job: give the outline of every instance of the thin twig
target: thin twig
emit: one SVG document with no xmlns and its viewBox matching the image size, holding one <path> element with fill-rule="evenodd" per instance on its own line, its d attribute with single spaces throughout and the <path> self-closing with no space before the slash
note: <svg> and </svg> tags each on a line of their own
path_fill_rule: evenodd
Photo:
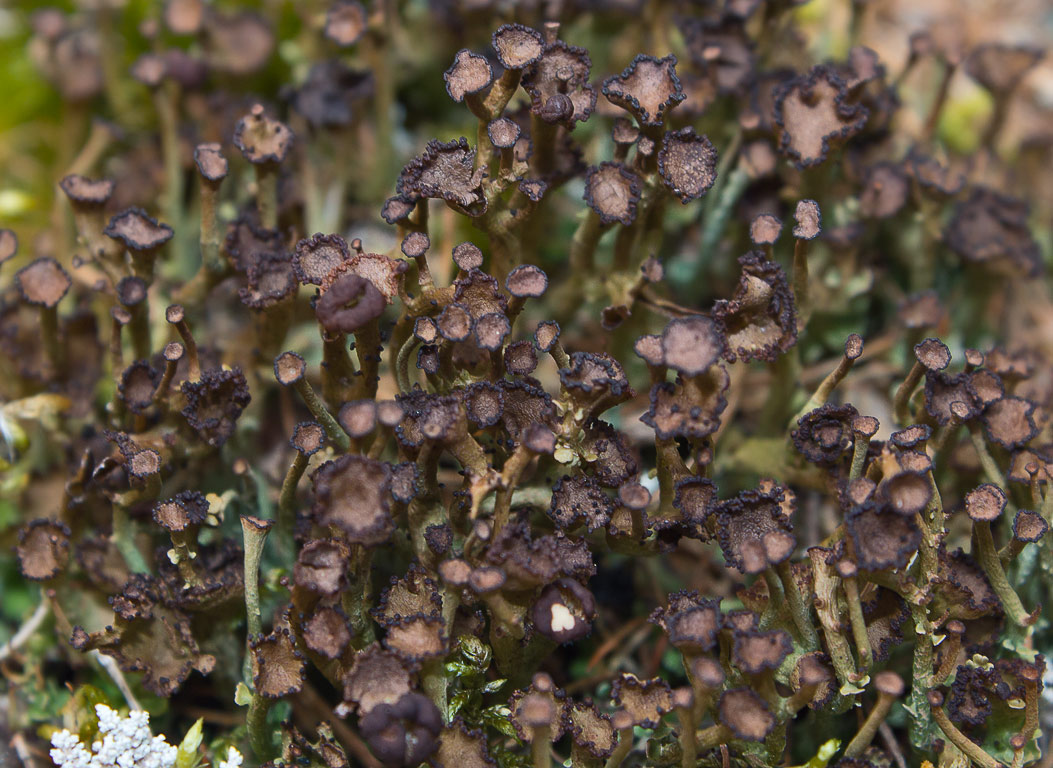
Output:
<svg viewBox="0 0 1053 768">
<path fill-rule="evenodd" d="M 0 662 L 4 661 L 28 641 L 37 630 L 49 614 L 49 606 L 47 601 L 41 601 L 33 613 L 4 645 L 0 646 Z"/>
<path fill-rule="evenodd" d="M 604 641 L 598 649 L 594 652 L 587 665 L 586 670 L 590 671 L 596 668 L 605 656 L 619 646 L 625 638 L 646 622 L 645 617 L 638 617 L 624 624 L 612 635 Z"/>
<path fill-rule="evenodd" d="M 614 672 L 603 671 L 584 678 L 579 679 L 569 683 L 563 688 L 568 695 L 590 690 L 602 683 L 611 681 L 617 676 Z"/>
<path fill-rule="evenodd" d="M 882 722 L 879 727 L 879 732 L 887 749 L 891 754 L 898 768 L 908 768 L 904 755 L 891 728 L 887 722 Z"/>
<path fill-rule="evenodd" d="M 293 706 L 293 715 L 302 714 L 301 728 L 309 724 L 313 726 L 323 721 L 328 723 L 337 739 L 365 768 L 382 768 L 382 764 L 372 755 L 362 738 L 341 719 L 334 714 L 325 699 L 310 685 L 305 685 L 301 691 L 295 695 L 294 699 L 300 706 Z"/>
<path fill-rule="evenodd" d="M 10 744 L 22 765 L 26 768 L 37 768 L 38 762 L 32 754 L 32 750 L 27 742 L 23 733 L 19 732 L 11 736 Z"/>
<path fill-rule="evenodd" d="M 95 660 L 107 673 L 120 691 L 126 702 L 131 709 L 137 711 L 143 710 L 143 708 L 136 698 L 122 672 L 114 659 L 101 653 L 98 649 L 90 651 L 90 654 Z"/>
</svg>

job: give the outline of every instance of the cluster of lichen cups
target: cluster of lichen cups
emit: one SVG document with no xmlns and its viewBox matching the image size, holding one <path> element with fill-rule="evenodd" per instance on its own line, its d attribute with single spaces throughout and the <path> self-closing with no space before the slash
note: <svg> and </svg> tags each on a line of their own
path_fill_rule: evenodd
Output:
<svg viewBox="0 0 1053 768">
<path fill-rule="evenodd" d="M 286 121 L 256 104 L 221 142 L 198 143 L 186 169 L 170 123 L 190 66 L 176 55 L 148 54 L 132 70 L 156 101 L 167 167 L 165 224 L 138 207 L 110 210 L 122 181 L 71 174 L 60 180 L 77 228 L 76 261 L 40 256 L 19 269 L 5 295 L 1 341 L 12 399 L 57 395 L 72 427 L 63 433 L 61 508 L 35 511 L 17 538 L 23 575 L 41 583 L 58 629 L 78 652 L 102 652 L 153 695 L 178 697 L 196 672 L 245 708 L 246 736 L 257 762 L 277 765 L 552 766 L 791 764 L 795 740 L 848 768 L 935 759 L 942 765 L 1021 766 L 1035 758 L 1043 661 L 1034 643 L 1040 608 L 1019 580 L 1053 575 L 1049 347 L 1020 339 L 953 357 L 947 342 L 963 347 L 929 281 L 948 251 L 991 281 L 976 305 L 982 314 L 1023 296 L 1048 317 L 1049 299 L 1021 292 L 1042 265 L 1024 204 L 961 175 L 923 143 L 898 154 L 890 136 L 898 86 L 928 54 L 918 39 L 906 70 L 893 80 L 871 50 L 855 47 L 847 60 L 780 76 L 748 64 L 757 3 L 733 2 L 717 17 L 684 20 L 690 62 L 642 54 L 596 89 L 588 51 L 560 39 L 560 24 L 498 26 L 487 55 L 461 49 L 443 77 L 448 95 L 479 121 L 473 140 L 431 141 L 402 171 L 380 215 L 398 232 L 390 252 L 307 227 L 327 216 L 288 181 L 318 168 L 297 143 L 324 132 L 311 86 L 356 104 L 391 86 L 327 62 L 311 72 Z M 685 308 L 667 262 L 672 210 L 693 204 L 702 212 L 695 242 L 704 259 L 747 242 L 735 269 L 714 269 L 725 298 Z M 902 268 L 915 292 L 890 301 L 884 327 L 838 324 L 854 274 Z M 984 46 L 966 61 L 971 74 L 998 96 L 986 147 L 1002 134 L 1009 97 L 1035 59 L 1027 50 Z M 910 266 L 866 263 L 863 241 L 883 223 L 911 219 L 929 251 Z M 350 47 L 367 34 L 380 57 L 386 41 L 359 4 L 340 0 L 323 24 L 328 40 Z M 541 269 L 539 232 L 565 214 L 572 181 L 582 181 L 584 205 L 554 267 Z M 598 114 L 599 90 L 612 114 L 608 157 L 586 166 L 574 130 Z M 693 124 L 720 98 L 737 105 L 730 140 L 720 151 Z M 677 562 L 721 571 L 722 593 L 666 589 Z M 637 595 L 602 596 L 594 585 L 623 567 L 638 579 Z M 108 598 L 113 621 L 88 627 L 75 600 Z M 166 267 L 181 254 L 201 254 L 196 277 L 177 287 Z M 188 3 L 171 3 L 164 21 L 196 34 Z M 585 665 L 584 647 L 600 660 L 635 637 L 620 666 Z M 458 245 L 438 209 L 479 234 Z M 846 221 L 827 184 L 854 198 L 855 221 Z M 17 238 L 0 232 L 0 263 L 18 256 Z M 793 227 L 762 206 L 776 189 Z M 290 718 L 275 731 L 275 701 L 292 702 Z M 738 228 L 733 212 L 749 203 L 762 211 Z M 236 220 L 223 220 L 222 200 L 245 202 Z M 640 645 L 658 649 L 653 665 L 630 658 Z M 194 197 L 201 218 L 197 227 L 181 201 Z M 763 8 L 772 29 L 784 8 Z"/>
</svg>

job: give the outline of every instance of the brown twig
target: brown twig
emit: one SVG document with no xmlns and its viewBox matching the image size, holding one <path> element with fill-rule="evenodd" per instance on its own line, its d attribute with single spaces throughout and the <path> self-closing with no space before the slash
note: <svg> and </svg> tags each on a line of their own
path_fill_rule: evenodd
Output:
<svg viewBox="0 0 1053 768">
<path fill-rule="evenodd" d="M 622 641 L 636 630 L 640 626 L 646 623 L 646 618 L 642 617 L 637 617 L 622 625 L 619 629 L 601 644 L 590 658 L 585 671 L 591 671 L 597 667 L 605 656 L 613 651 Z"/>
<path fill-rule="evenodd" d="M 885 746 L 892 756 L 898 768 L 909 768 L 895 735 L 887 722 L 882 722 L 879 727 L 879 731 Z"/>
<path fill-rule="evenodd" d="M 340 744 L 366 768 L 383 768 L 382 764 L 374 757 L 361 737 L 336 715 L 322 696 L 310 684 L 305 684 L 302 690 L 293 697 L 294 705 L 292 709 L 293 715 L 298 722 L 299 727 L 312 730 L 321 722 L 328 722 Z"/>
</svg>

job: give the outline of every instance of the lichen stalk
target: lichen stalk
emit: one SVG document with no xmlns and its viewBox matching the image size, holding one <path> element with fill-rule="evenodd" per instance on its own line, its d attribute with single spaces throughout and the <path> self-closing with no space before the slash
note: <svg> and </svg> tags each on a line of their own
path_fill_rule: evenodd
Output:
<svg viewBox="0 0 1053 768">
<path fill-rule="evenodd" d="M 313 388 L 305 378 L 301 379 L 294 383 L 294 387 L 314 417 L 324 428 L 328 437 L 345 453 L 350 447 L 350 438 L 317 395 Z"/>
<path fill-rule="evenodd" d="M 1006 575 L 993 539 L 990 521 L 973 520 L 973 533 L 977 548 L 975 556 L 983 569 L 992 588 L 997 595 L 1009 619 L 1020 627 L 1030 626 L 1032 620 Z"/>
</svg>

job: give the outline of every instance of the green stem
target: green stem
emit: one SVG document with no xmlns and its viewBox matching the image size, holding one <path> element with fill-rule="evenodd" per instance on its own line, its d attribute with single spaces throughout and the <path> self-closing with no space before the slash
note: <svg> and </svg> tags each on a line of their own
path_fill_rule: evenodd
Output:
<svg viewBox="0 0 1053 768">
<path fill-rule="evenodd" d="M 734 740 L 735 736 L 727 726 L 723 725 L 713 725 L 697 733 L 697 741 L 700 751 L 705 751 Z"/>
<path fill-rule="evenodd" d="M 132 316 L 129 326 L 134 356 L 136 360 L 148 360 L 151 355 L 152 346 L 150 325 L 148 315 L 148 297 L 138 304 L 127 308 Z"/>
<path fill-rule="evenodd" d="M 984 476 L 987 481 L 1001 488 L 1008 487 L 1001 470 L 988 450 L 982 434 L 976 424 L 971 421 L 968 425 L 971 440 L 979 458 Z"/>
<path fill-rule="evenodd" d="M 267 726 L 266 718 L 272 701 L 257 693 L 253 693 L 246 719 L 246 728 L 248 732 L 251 747 L 259 763 L 262 764 L 272 758 L 274 754 L 274 750 L 272 738 L 272 729 Z"/>
<path fill-rule="evenodd" d="M 804 330 L 812 313 L 812 309 L 809 282 L 808 252 L 810 248 L 810 241 L 799 239 L 795 241 L 792 274 L 792 283 L 798 319 L 798 331 Z"/>
<path fill-rule="evenodd" d="M 841 632 L 836 590 L 839 580 L 834 573 L 832 568 L 825 560 L 825 552 L 809 552 L 812 562 L 817 614 L 823 631 L 831 661 L 841 687 L 858 680 L 850 647 L 847 640 Z"/>
<path fill-rule="evenodd" d="M 256 343 L 254 353 L 258 361 L 265 365 L 266 361 L 273 360 L 274 356 L 282 347 L 286 336 L 292 323 L 295 306 L 295 297 L 289 296 L 273 305 L 257 311 L 252 312 L 256 337 Z"/>
<path fill-rule="evenodd" d="M 959 730 L 951 721 L 941 705 L 932 705 L 931 710 L 932 718 L 950 741 L 974 763 L 982 768 L 1002 768 L 1002 764 L 990 755 L 979 745 L 974 742 Z"/>
<path fill-rule="evenodd" d="M 919 565 L 926 583 L 930 583 L 938 577 L 938 554 L 939 543 L 937 539 L 938 531 L 942 531 L 942 526 L 939 530 L 930 525 L 924 511 L 915 515 L 915 521 L 922 535 L 919 547 Z"/>
<path fill-rule="evenodd" d="M 489 140 L 488 125 L 489 121 L 485 114 L 477 114 L 478 119 L 477 124 L 475 168 L 477 169 L 486 163 L 488 173 L 491 178 L 496 178 L 499 174 L 499 166 L 494 164 L 494 160 L 500 156 Z M 475 115 L 477 108 L 485 109 L 477 100 L 470 101 L 466 98 L 466 103 Z M 478 94 L 473 94 L 474 98 L 478 100 Z"/>
<path fill-rule="evenodd" d="M 849 481 L 855 480 L 861 477 L 865 467 L 869 446 L 870 438 L 859 433 L 855 433 L 854 437 L 852 458 L 849 477 Z"/>
<path fill-rule="evenodd" d="M 673 512 L 674 487 L 676 482 L 689 473 L 678 450 L 675 440 L 671 438 L 661 438 L 656 436 L 655 440 L 656 462 L 656 470 L 659 483 L 659 497 L 662 505 L 661 512 L 666 515 Z"/>
<path fill-rule="evenodd" d="M 859 662 L 858 667 L 861 674 L 868 674 L 872 664 L 872 654 L 866 625 L 859 593 L 857 578 L 854 575 L 843 579 L 842 584 L 849 609 L 849 615 L 853 637 L 856 645 Z"/>
<path fill-rule="evenodd" d="M 797 422 L 807 414 L 823 405 L 827 402 L 833 391 L 847 375 L 852 368 L 857 357 L 850 357 L 847 352 L 842 357 L 834 370 L 826 376 L 806 403 L 791 420 L 790 429 L 797 427 Z"/>
<path fill-rule="evenodd" d="M 375 628 L 369 612 L 370 606 L 372 550 L 353 544 L 353 551 L 350 558 L 349 579 L 351 583 L 341 596 L 341 606 L 347 615 L 353 632 L 352 644 L 359 650 L 371 644 L 375 639 Z"/>
<path fill-rule="evenodd" d="M 45 353 L 52 375 L 56 378 L 64 377 L 66 370 L 66 359 L 65 348 L 60 337 L 57 309 L 57 306 L 40 306 L 40 331 Z"/>
<path fill-rule="evenodd" d="M 793 575 L 791 563 L 787 560 L 777 565 L 776 570 L 783 587 L 793 621 L 798 631 L 800 637 L 809 651 L 819 649 L 819 640 L 812 621 L 811 611 L 803 596 Z"/>
<path fill-rule="evenodd" d="M 531 113 L 531 134 L 534 150 L 531 161 L 533 167 L 534 175 L 542 178 L 547 176 L 552 172 L 554 165 L 554 151 L 557 135 L 558 127 L 548 123 L 535 114 Z"/>
<path fill-rule="evenodd" d="M 594 266 L 594 256 L 596 248 L 606 228 L 602 223 L 598 214 L 590 208 L 579 224 L 572 238 L 569 254 L 570 269 L 573 274 L 581 276 L 587 274 Z"/>
<path fill-rule="evenodd" d="M 550 726 L 544 725 L 532 729 L 531 748 L 533 768 L 551 768 L 551 747 Z"/>
<path fill-rule="evenodd" d="M 354 390 L 357 378 L 355 369 L 351 360 L 347 338 L 343 333 L 330 334 L 323 330 L 322 335 L 323 344 L 322 393 L 324 399 L 335 407 L 354 398 Z"/>
<path fill-rule="evenodd" d="M 877 701 L 861 727 L 846 748 L 844 754 L 845 758 L 857 758 L 863 753 L 873 740 L 881 724 L 885 719 L 896 697 L 879 692 Z M 927 642 L 929 638 L 922 638 L 918 642 Z"/>
<path fill-rule="evenodd" d="M 653 187 L 647 206 L 641 238 L 643 259 L 658 255 L 662 250 L 663 238 L 665 231 L 663 225 L 668 204 L 672 197 L 664 187 Z"/>
<path fill-rule="evenodd" d="M 411 335 L 405 341 L 400 348 L 397 356 L 395 369 L 397 384 L 400 393 L 404 394 L 409 392 L 411 388 L 408 371 L 410 359 L 415 351 L 419 341 L 416 337 Z"/>
<path fill-rule="evenodd" d="M 379 380 L 379 367 L 382 356 L 382 349 L 378 321 L 374 319 L 355 331 L 355 347 L 359 363 L 359 375 L 356 383 L 355 394 L 358 398 L 371 399 L 375 398 L 377 392 Z"/>
<path fill-rule="evenodd" d="M 612 271 L 616 273 L 625 273 L 630 267 L 634 249 L 642 226 L 641 221 L 642 213 L 639 213 L 631 225 L 619 227 L 615 240 L 612 267 Z"/>
<path fill-rule="evenodd" d="M 522 70 L 508 69 L 503 72 L 500 78 L 494 82 L 484 101 L 483 105 L 491 121 L 501 115 L 510 100 L 519 86 Z M 492 168 L 490 175 L 494 175 Z"/>
<path fill-rule="evenodd" d="M 772 375 L 772 383 L 769 390 L 769 395 L 762 412 L 762 423 L 767 427 L 767 434 L 782 434 L 792 411 L 798 381 L 800 377 L 800 366 L 799 347 L 795 345 L 768 365 Z"/>
<path fill-rule="evenodd" d="M 769 567 L 764 570 L 762 574 L 768 588 L 768 598 L 763 612 L 759 620 L 759 629 L 766 630 L 780 623 L 785 616 L 784 608 L 786 604 L 783 586 L 774 571 Z"/>
<path fill-rule="evenodd" d="M 272 523 L 251 516 L 243 515 L 241 521 L 244 544 L 244 586 L 247 622 L 247 629 L 249 640 L 262 634 L 262 621 L 260 607 L 259 582 L 259 567 L 265 542 Z"/>
<path fill-rule="evenodd" d="M 451 720 L 447 697 L 447 681 L 445 673 L 445 663 L 443 657 L 427 660 L 422 666 L 420 674 L 421 684 L 421 689 L 432 701 L 436 706 L 441 714 L 444 722 L 448 723 Z"/>
<path fill-rule="evenodd" d="M 316 420 L 322 425 L 330 439 L 345 453 L 350 449 L 350 438 L 322 402 L 306 379 L 302 378 L 293 384 L 299 394 Z"/>
<path fill-rule="evenodd" d="M 493 530 L 495 536 L 506 527 L 510 520 L 511 501 L 513 492 L 511 488 L 502 487 L 497 490 L 495 502 L 493 504 L 494 517 L 493 518 Z"/>
<path fill-rule="evenodd" d="M 507 224 L 500 221 L 498 225 L 486 229 L 489 239 L 491 256 L 490 271 L 502 284 L 506 276 L 521 262 L 520 247 L 520 239 L 511 233 L 511 217 L 504 217 Z"/>
<path fill-rule="evenodd" d="M 166 317 L 175 327 L 183 343 L 187 359 L 187 373 L 189 381 L 194 382 L 198 381 L 201 376 L 200 360 L 197 345 L 186 319 L 184 310 L 173 305 L 166 310 Z M 146 315 L 146 302 L 144 301 L 139 306 L 144 315 Z M 145 342 L 149 345 L 149 335 Z"/>
<path fill-rule="evenodd" d="M 218 274 L 225 272 L 225 266 L 220 255 L 221 241 L 218 224 L 218 184 L 202 179 L 200 187 L 201 222 L 200 243 L 203 265 L 209 273 Z"/>
<path fill-rule="evenodd" d="M 934 272 L 940 251 L 942 235 L 942 215 L 943 205 L 942 201 L 933 200 L 922 194 L 917 194 L 918 207 L 921 216 L 922 250 L 923 257 L 909 259 L 909 277 L 912 291 L 921 292 L 934 286 Z"/>
<path fill-rule="evenodd" d="M 373 100 L 376 119 L 376 151 L 372 176 L 375 181 L 377 192 L 383 193 L 384 186 L 391 177 L 391 167 L 394 155 L 394 128 L 393 113 L 396 87 L 395 74 L 399 68 L 394 59 L 392 48 L 393 25 L 397 23 L 393 0 L 385 0 L 377 5 L 382 7 L 382 28 L 371 30 L 366 39 L 367 46 L 366 53 L 374 78 L 375 87 Z"/>
<path fill-rule="evenodd" d="M 946 100 L 956 67 L 945 61 L 943 65 L 943 70 L 939 84 L 926 118 L 923 131 L 923 142 L 928 143 L 934 135 L 939 124 L 939 119 Z"/>
<path fill-rule="evenodd" d="M 457 439 L 446 446 L 464 469 L 469 471 L 478 478 L 483 478 L 490 472 L 489 462 L 485 452 L 481 446 L 470 433 L 466 432 Z"/>
<path fill-rule="evenodd" d="M 988 579 L 992 588 L 998 596 L 1008 617 L 1021 628 L 1031 624 L 1031 619 L 1020 599 L 1007 578 L 994 542 L 989 521 L 973 521 L 973 531 L 978 550 L 976 556 Z"/>
<path fill-rule="evenodd" d="M 295 530 L 296 508 L 296 493 L 299 482 L 308 464 L 308 457 L 299 451 L 297 451 L 292 464 L 287 472 L 282 484 L 279 498 L 278 519 L 279 540 L 283 545 L 291 540 Z"/>
<path fill-rule="evenodd" d="M 561 340 L 557 339 L 552 345 L 549 353 L 559 369 L 570 368 L 570 358 L 563 345 Z"/>
<path fill-rule="evenodd" d="M 154 404 L 163 409 L 167 409 L 169 405 L 169 394 L 172 382 L 175 376 L 179 361 L 186 349 L 180 345 L 180 357 L 177 359 L 167 359 L 165 369 L 160 382 L 152 398 Z M 115 369 L 121 358 L 116 356 L 114 366 L 116 375 L 120 376 L 120 370 Z M 117 344 L 119 344 L 119 337 L 117 337 Z M 111 350 L 111 353 L 116 350 Z"/>
<path fill-rule="evenodd" d="M 323 227 L 320 181 L 316 166 L 316 157 L 317 149 L 313 143 L 309 143 L 304 152 L 303 160 L 300 167 L 300 181 L 304 203 L 305 232 L 309 233 L 326 232 L 332 231 Z M 297 135 L 307 134 L 309 130 L 305 120 L 297 119 L 294 129 Z"/>
<path fill-rule="evenodd" d="M 897 423 L 901 426 L 907 426 L 911 421 L 909 402 L 912 395 L 925 370 L 920 362 L 915 362 L 905 379 L 895 393 L 893 401 L 893 412 Z"/>
<path fill-rule="evenodd" d="M 981 145 L 987 148 L 993 155 L 997 155 L 998 139 L 1008 115 L 1008 107 L 1011 99 L 1012 91 L 1002 93 L 996 93 L 993 112 L 981 138 Z"/>
<path fill-rule="evenodd" d="M 254 164 L 257 186 L 257 205 L 262 227 L 269 230 L 275 230 L 277 226 L 278 214 L 278 169 L 277 164 L 271 163 Z"/>
<path fill-rule="evenodd" d="M 908 600 L 908 604 L 915 626 L 915 639 L 912 672 L 912 682 L 910 694 L 910 708 L 913 714 L 909 724 L 909 735 L 911 743 L 919 749 L 928 750 L 932 739 L 932 720 L 927 696 L 935 685 L 933 666 L 934 662 L 934 653 L 931 640 L 932 630 L 925 607 Z"/>
<path fill-rule="evenodd" d="M 100 38 L 99 50 L 103 76 L 104 90 L 111 116 L 129 115 L 129 107 L 124 86 L 126 81 L 124 67 L 122 63 L 121 36 L 116 32 L 113 17 L 114 10 L 104 3 L 98 6 L 96 23 Z"/>
<path fill-rule="evenodd" d="M 165 179 L 165 188 L 164 211 L 169 224 L 174 229 L 173 248 L 176 263 L 182 266 L 186 250 L 183 246 L 186 237 L 186 228 L 182 225 L 184 197 L 184 174 L 181 160 L 180 141 L 178 127 L 178 108 L 179 92 L 178 85 L 169 78 L 154 91 L 154 103 L 158 114 Z"/>
<path fill-rule="evenodd" d="M 682 768 L 695 768 L 697 764 L 697 738 L 693 715 L 691 708 L 678 708 L 677 713 L 680 729 L 679 739 L 682 755 Z"/>
<path fill-rule="evenodd" d="M 546 509 L 550 507 L 552 490 L 549 486 L 543 487 L 522 487 L 514 489 L 511 494 L 513 503 L 518 506 L 527 506 L 537 509 Z M 487 496 L 480 505 L 480 511 L 486 513 L 493 513 L 497 507 L 495 496 Z"/>
</svg>

